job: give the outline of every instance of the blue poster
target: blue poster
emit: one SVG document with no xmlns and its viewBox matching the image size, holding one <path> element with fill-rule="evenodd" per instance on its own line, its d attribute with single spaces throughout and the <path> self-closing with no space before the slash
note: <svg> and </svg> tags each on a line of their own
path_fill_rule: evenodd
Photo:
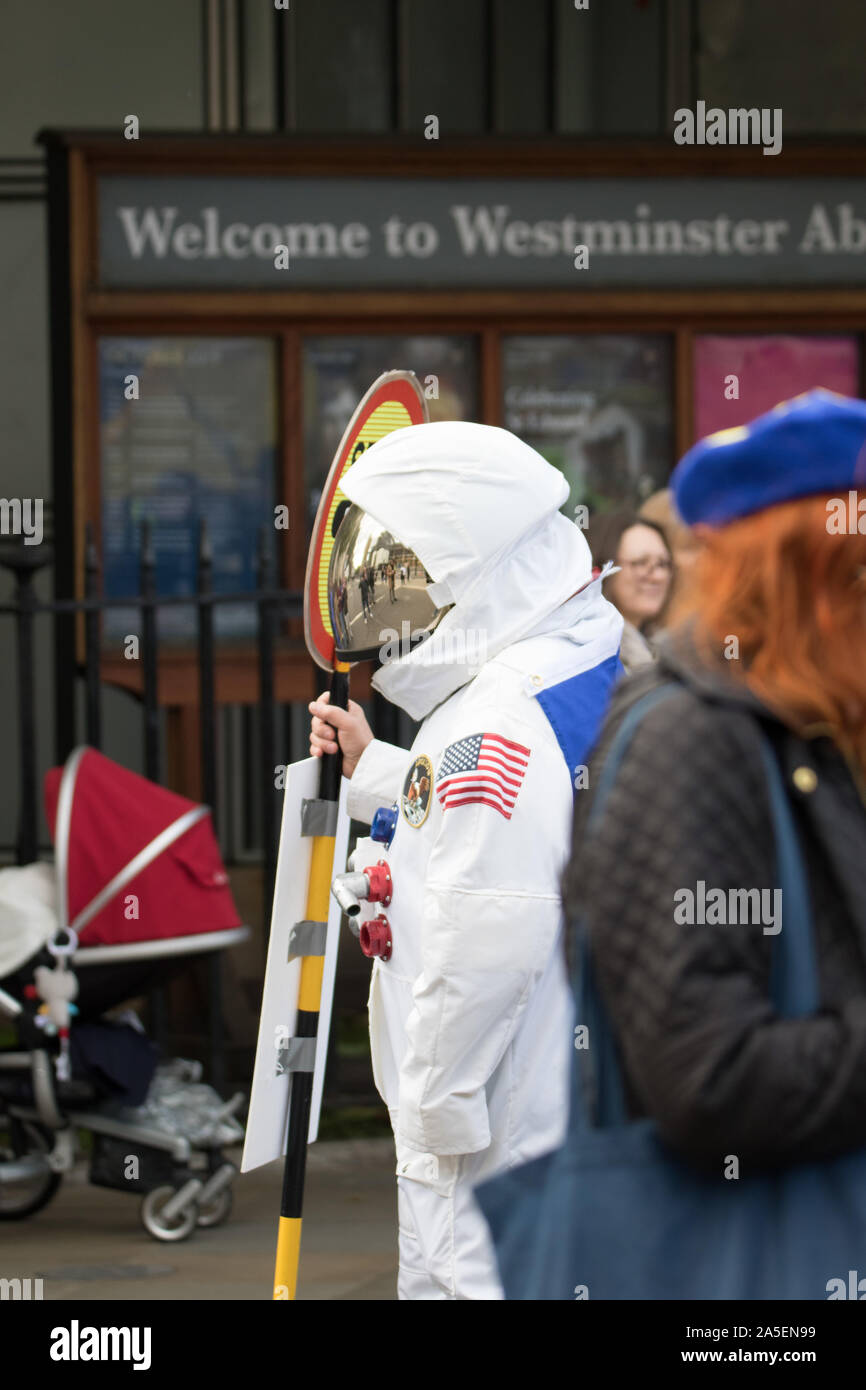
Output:
<svg viewBox="0 0 866 1390">
<path fill-rule="evenodd" d="M 199 524 L 204 518 L 211 544 L 213 589 L 218 593 L 239 593 L 256 588 L 255 564 L 262 525 L 273 529 L 277 438 L 275 344 L 267 338 L 103 337 L 99 343 L 103 585 L 106 597 L 119 598 L 140 594 L 140 522 L 149 518 L 156 564 L 157 595 L 186 596 L 195 593 Z M 215 632 L 222 637 L 250 637 L 256 629 L 254 605 L 240 603 L 215 606 Z M 195 609 L 175 604 L 158 612 L 160 638 L 188 641 L 195 637 Z M 139 609 L 106 609 L 104 636 L 111 642 L 140 629 Z"/>
</svg>

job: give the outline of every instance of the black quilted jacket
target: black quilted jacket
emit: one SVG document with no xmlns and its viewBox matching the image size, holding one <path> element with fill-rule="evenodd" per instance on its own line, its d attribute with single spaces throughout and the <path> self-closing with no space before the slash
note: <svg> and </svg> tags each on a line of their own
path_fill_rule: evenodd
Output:
<svg viewBox="0 0 866 1390">
<path fill-rule="evenodd" d="M 576 923 L 586 924 L 602 994 L 615 1026 L 632 1114 L 652 1114 L 670 1147 L 700 1164 L 718 1164 L 730 1153 L 752 1168 L 829 1156 L 866 1144 L 866 796 L 862 780 L 825 733 L 800 739 L 722 669 L 710 670 L 683 638 L 662 644 L 659 663 L 632 676 L 619 686 L 589 769 L 589 787 L 577 792 L 573 853 L 563 882 L 571 961 L 574 957 Z M 674 893 L 684 888 L 774 888 L 777 883 L 771 817 L 758 745 L 760 727 L 771 737 L 789 791 L 810 885 L 822 1005 L 816 1017 L 790 1021 L 776 1017 L 767 992 L 773 937 L 756 925 L 677 925 Z M 681 684 L 645 716 L 627 751 L 599 821 L 586 841 L 583 830 L 608 746 L 625 711 L 641 693 L 672 678 Z"/>
</svg>

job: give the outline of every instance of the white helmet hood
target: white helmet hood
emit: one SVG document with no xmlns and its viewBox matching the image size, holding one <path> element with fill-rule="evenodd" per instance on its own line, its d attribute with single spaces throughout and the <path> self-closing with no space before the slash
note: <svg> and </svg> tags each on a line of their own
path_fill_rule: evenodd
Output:
<svg viewBox="0 0 866 1390">
<path fill-rule="evenodd" d="M 374 687 L 418 720 L 476 675 L 482 664 L 513 643 L 550 627 L 550 617 L 576 591 L 588 586 L 577 624 L 586 619 L 595 639 L 599 631 L 623 622 L 592 580 L 590 549 L 580 529 L 559 511 L 570 492 L 564 476 L 533 449 L 502 428 L 467 422 L 436 422 L 397 429 L 370 447 L 346 473 L 340 485 L 344 493 L 415 552 L 434 581 L 427 589 L 436 604 L 454 604 L 427 640 L 384 666 L 372 678 Z"/>
</svg>

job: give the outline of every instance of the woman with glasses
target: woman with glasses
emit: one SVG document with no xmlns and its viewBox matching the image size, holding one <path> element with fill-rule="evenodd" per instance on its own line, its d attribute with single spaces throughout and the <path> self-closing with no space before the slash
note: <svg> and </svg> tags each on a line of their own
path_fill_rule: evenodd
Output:
<svg viewBox="0 0 866 1390">
<path fill-rule="evenodd" d="M 668 600 L 673 576 L 672 554 L 663 530 L 657 523 L 631 513 L 620 511 L 600 516 L 592 522 L 587 536 L 597 572 L 608 562 L 613 562 L 619 569 L 604 582 L 605 595 L 621 613 L 625 621 L 620 657 L 627 672 L 651 662 L 655 656 L 648 638 L 660 620 Z"/>
</svg>

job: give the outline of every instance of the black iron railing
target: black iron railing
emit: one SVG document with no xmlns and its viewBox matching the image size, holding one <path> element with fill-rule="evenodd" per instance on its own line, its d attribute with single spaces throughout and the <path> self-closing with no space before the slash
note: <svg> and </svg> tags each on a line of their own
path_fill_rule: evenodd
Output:
<svg viewBox="0 0 866 1390">
<path fill-rule="evenodd" d="M 91 529 L 85 535 L 83 598 L 39 598 L 37 574 L 54 562 L 50 538 L 30 547 L 14 537 L 0 537 L 0 565 L 14 577 L 11 596 L 0 604 L 0 616 L 12 619 L 15 631 L 13 704 L 17 707 L 18 749 L 2 749 L 6 797 L 19 806 L 13 857 L 21 864 L 34 861 L 40 854 L 39 744 L 55 739 L 52 751 L 43 761 L 63 761 L 71 750 L 70 732 L 82 727 L 86 744 L 100 750 L 115 737 L 112 721 L 104 718 L 106 644 L 102 620 L 113 610 L 134 610 L 140 639 L 140 683 L 130 694 L 139 701 L 141 715 L 140 754 L 134 760 L 151 781 L 160 782 L 164 761 L 158 685 L 161 659 L 160 612 L 177 607 L 195 611 L 190 630 L 198 701 L 201 801 L 210 807 L 219 841 L 234 839 L 239 815 L 254 828 L 242 854 L 262 864 L 262 940 L 265 948 L 275 879 L 282 792 L 275 784 L 274 769 L 294 757 L 306 757 L 306 706 L 277 699 L 277 661 L 287 649 L 306 659 L 302 639 L 286 636 L 285 622 L 302 616 L 302 593 L 281 588 L 274 582 L 273 535 L 264 527 L 260 537 L 252 592 L 214 593 L 212 550 L 205 524 L 200 525 L 194 593 L 170 597 L 158 594 L 156 554 L 152 530 L 145 522 L 140 529 L 138 594 L 110 599 L 101 593 L 101 566 Z M 237 711 L 226 711 L 217 701 L 217 613 L 226 605 L 250 605 L 255 613 L 254 629 L 243 657 L 255 667 L 258 687 L 249 718 L 243 716 L 246 734 L 243 782 L 239 785 L 218 760 Z M 212 1083 L 221 1088 L 226 1074 L 226 1034 L 223 1017 L 223 981 L 220 952 L 211 955 L 208 966 L 206 1019 L 195 1020 L 206 1031 Z M 54 684 L 70 692 L 76 708 L 71 712 L 61 699 L 55 703 L 55 729 L 42 727 L 37 716 L 39 665 L 36 624 L 47 621 L 52 625 L 55 651 Z M 413 736 L 411 721 L 376 694 L 370 712 L 378 737 L 408 746 Z M 352 974 L 349 961 L 343 988 L 346 1014 L 363 1014 L 367 983 Z M 158 989 L 149 998 L 149 1027 L 158 1043 L 167 1042 L 166 994 Z M 62 666 L 63 653 L 78 651 L 73 672 Z M 83 646 L 75 648 L 76 623 Z"/>
<path fill-rule="evenodd" d="M 266 917 L 272 900 L 276 869 L 280 793 L 272 772 L 278 764 L 275 666 L 281 621 L 302 616 L 302 594 L 274 586 L 271 556 L 272 537 L 264 527 L 258 547 L 255 590 L 220 594 L 214 591 L 212 552 L 205 523 L 200 524 L 195 590 L 192 594 L 168 597 L 157 593 L 155 548 L 151 526 L 145 521 L 140 530 L 140 592 L 133 597 L 107 598 L 101 594 L 99 556 L 89 527 L 85 538 L 84 593 L 82 598 L 41 600 L 36 593 L 36 574 L 53 560 L 50 545 L 31 546 L 5 540 L 0 550 L 0 564 L 14 575 L 12 598 L 0 604 L 0 614 L 12 617 L 15 629 L 15 699 L 18 721 L 17 784 L 19 810 L 14 856 L 20 865 L 37 859 L 40 847 L 38 752 L 36 623 L 46 615 L 57 625 L 83 614 L 83 652 L 76 673 L 83 688 L 85 742 L 98 750 L 103 745 L 102 617 L 112 609 L 136 609 L 140 616 L 141 706 L 143 775 L 160 782 L 161 726 L 158 692 L 160 649 L 158 612 L 171 606 L 194 609 L 199 708 L 201 800 L 210 807 L 217 835 L 222 815 L 218 792 L 215 611 L 223 605 L 251 605 L 256 613 L 253 659 L 257 668 L 259 748 L 262 775 L 259 779 L 264 909 Z M 221 1086 L 225 1072 L 220 953 L 213 953 L 209 960 L 208 997 L 209 1048 L 213 1083 Z M 153 1029 L 159 1038 L 165 1027 L 164 998 L 158 993 L 153 1000 Z M 286 644 L 301 650 L 298 640 Z"/>
</svg>

